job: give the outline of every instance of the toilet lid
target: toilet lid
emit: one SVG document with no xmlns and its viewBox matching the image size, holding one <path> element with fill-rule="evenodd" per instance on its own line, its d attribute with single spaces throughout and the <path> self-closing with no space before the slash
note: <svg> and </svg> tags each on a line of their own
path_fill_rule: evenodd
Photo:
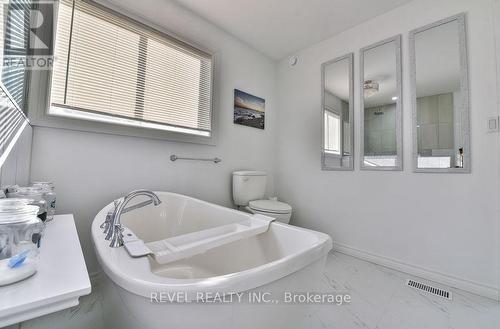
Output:
<svg viewBox="0 0 500 329">
<path fill-rule="evenodd" d="M 249 206 L 251 209 L 264 212 L 277 213 L 283 214 L 290 213 L 292 209 L 291 206 L 283 202 L 276 201 L 272 200 L 255 200 L 249 202 Z"/>
</svg>

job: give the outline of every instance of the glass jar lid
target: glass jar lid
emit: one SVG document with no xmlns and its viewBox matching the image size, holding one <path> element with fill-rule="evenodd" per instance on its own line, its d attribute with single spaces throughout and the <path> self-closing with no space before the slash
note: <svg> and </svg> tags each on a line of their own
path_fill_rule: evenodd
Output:
<svg viewBox="0 0 500 329">
<path fill-rule="evenodd" d="M 42 187 L 40 186 L 34 186 L 30 187 L 18 187 L 16 191 L 11 194 L 22 196 L 28 196 L 38 197 L 43 196 L 44 191 Z"/>
<path fill-rule="evenodd" d="M 4 199 L 0 199 L 0 209 L 4 208 L 8 208 L 17 207 L 21 208 L 25 205 L 31 205 L 36 202 L 34 199 L 24 198 L 8 198 Z"/>
<path fill-rule="evenodd" d="M 2 202 L 0 205 L 0 225 L 7 224 L 16 224 L 34 222 L 32 223 L 37 223 L 38 221 L 37 215 L 39 210 L 39 207 L 32 205 L 23 204 L 20 202 L 14 202 L 8 203 Z"/>
<path fill-rule="evenodd" d="M 32 182 L 31 185 L 33 187 L 40 187 L 46 189 L 54 190 L 54 184 L 52 182 L 36 181 L 34 182 Z"/>
</svg>

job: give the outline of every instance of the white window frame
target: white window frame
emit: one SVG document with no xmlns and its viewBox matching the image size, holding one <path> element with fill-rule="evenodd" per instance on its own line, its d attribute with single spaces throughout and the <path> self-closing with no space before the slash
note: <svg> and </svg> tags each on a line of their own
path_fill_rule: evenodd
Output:
<svg viewBox="0 0 500 329">
<path fill-rule="evenodd" d="M 212 56 L 211 79 L 212 86 L 211 113 L 211 136 L 205 136 L 188 133 L 181 129 L 177 131 L 157 129 L 141 122 L 136 123 L 128 122 L 111 122 L 105 119 L 89 120 L 79 118 L 75 115 L 62 116 L 49 114 L 52 76 L 52 71 L 32 71 L 30 77 L 27 107 L 29 120 L 33 126 L 37 126 L 116 135 L 139 137 L 165 140 L 179 142 L 186 142 L 199 144 L 216 145 L 218 132 L 218 114 L 219 100 L 218 83 L 218 61 L 219 55 L 215 52 L 178 36 L 162 27 L 147 21 L 137 16 L 106 2 L 103 4 L 92 1 L 95 5 L 112 12 L 147 28 L 176 39 L 190 46 L 200 50 Z M 52 30 L 55 48 L 57 24 L 58 0 L 54 6 L 55 25 Z M 37 31 L 37 33 L 51 33 L 47 31 Z M 47 25 L 42 24 L 42 28 L 48 29 Z"/>
</svg>

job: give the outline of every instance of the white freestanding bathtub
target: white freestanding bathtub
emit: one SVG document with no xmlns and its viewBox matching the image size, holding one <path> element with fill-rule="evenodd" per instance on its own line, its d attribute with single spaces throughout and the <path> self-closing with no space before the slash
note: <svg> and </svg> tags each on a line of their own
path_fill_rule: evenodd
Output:
<svg viewBox="0 0 500 329">
<path fill-rule="evenodd" d="M 132 258 L 123 247 L 111 248 L 99 226 L 104 220 L 107 213 L 112 207 L 112 203 L 99 211 L 92 224 L 92 236 L 97 257 L 109 279 L 114 283 L 110 292 L 114 297 L 107 296 L 106 328 L 152 328 L 156 329 L 213 328 L 300 328 L 307 315 L 308 305 L 287 302 L 284 294 L 314 292 L 317 282 L 321 280 L 325 259 L 332 246 L 331 238 L 325 234 L 273 221 L 266 232 L 219 246 L 197 255 L 165 264 L 160 264 L 151 256 Z M 213 218 L 222 223 L 247 219 L 256 216 L 177 194 L 165 192 L 156 192 L 162 202 L 159 206 L 148 206 L 122 215 L 122 224 L 146 242 L 206 229 Z"/>
</svg>

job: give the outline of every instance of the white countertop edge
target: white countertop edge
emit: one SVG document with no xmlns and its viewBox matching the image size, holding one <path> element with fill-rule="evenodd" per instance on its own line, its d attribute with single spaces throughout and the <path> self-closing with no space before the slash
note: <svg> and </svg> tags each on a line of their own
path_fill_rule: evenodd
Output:
<svg viewBox="0 0 500 329">
<path fill-rule="evenodd" d="M 77 302 L 74 306 L 78 304 L 78 298 L 87 295 L 91 293 L 91 287 L 85 288 L 71 292 L 71 293 L 60 295 L 56 298 L 52 298 L 50 301 L 44 300 L 39 300 L 32 303 L 26 304 L 13 308 L 9 309 L 9 313 L 3 312 L 0 313 L 0 329 L 5 318 L 7 318 L 23 312 L 26 313 L 30 312 L 35 309 L 47 307 L 51 305 L 55 305 L 65 303 L 66 301 L 70 301 L 76 298 Z M 52 312 L 48 312 L 47 314 Z"/>
<path fill-rule="evenodd" d="M 0 328 L 6 326 L 15 324 L 38 317 L 59 311 L 79 305 L 79 299 L 80 295 L 73 297 L 64 299 L 58 302 L 53 302 L 48 304 L 44 304 L 37 307 L 30 307 L 28 311 L 21 310 L 15 314 L 11 314 L 2 318 L 0 322 Z"/>
<path fill-rule="evenodd" d="M 87 295 L 91 293 L 91 285 L 83 255 L 80 242 L 77 233 L 73 214 L 55 215 L 54 222 L 50 222 L 45 237 L 49 238 L 51 230 L 55 237 L 59 237 L 60 229 L 66 229 L 65 234 L 63 238 L 53 239 L 49 242 L 46 240 L 50 245 L 46 250 L 53 251 L 53 247 L 60 247 L 55 244 L 71 241 L 75 241 L 70 247 L 72 259 L 76 261 L 80 271 L 77 275 L 80 281 L 71 283 L 67 288 L 67 292 L 59 294 L 55 292 L 49 296 L 44 297 L 36 296 L 30 301 L 28 300 L 24 303 L 11 307 L 3 308 L 0 312 L 0 328 L 69 308 L 79 305 L 79 297 Z M 0 297 L 2 294 L 2 289 L 15 289 L 16 293 L 22 294 L 23 287 L 29 288 L 29 285 L 23 285 L 24 280 L 9 286 L 0 287 Z M 53 227 L 50 231 L 49 226 L 57 223 L 59 220 L 59 227 Z M 39 264 L 40 269 L 54 264 Z M 44 245 L 42 244 L 41 252 L 43 252 Z M 49 262 L 54 262 L 51 258 Z M 42 275 L 41 273 L 35 275 Z"/>
</svg>

